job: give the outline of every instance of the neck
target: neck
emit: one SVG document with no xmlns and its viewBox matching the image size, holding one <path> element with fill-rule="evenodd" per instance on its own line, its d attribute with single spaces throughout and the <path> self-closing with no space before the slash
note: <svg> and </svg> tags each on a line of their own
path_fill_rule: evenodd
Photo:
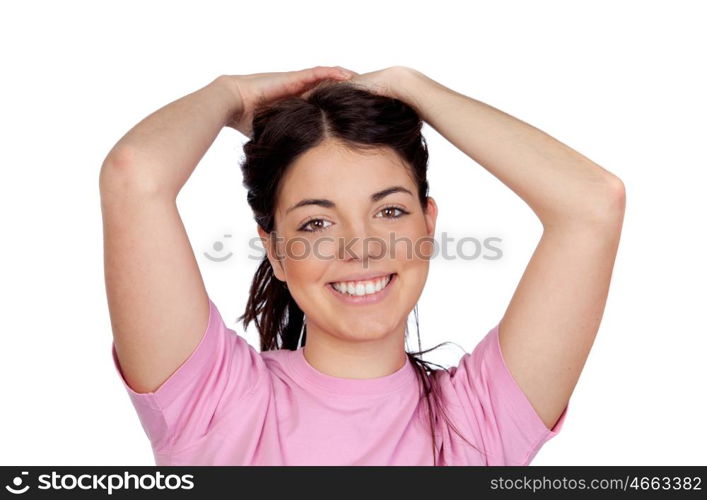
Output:
<svg viewBox="0 0 707 500">
<path fill-rule="evenodd" d="M 359 379 L 377 378 L 386 376 L 396 372 L 404 366 L 406 359 L 404 344 L 404 324 L 398 326 L 395 330 L 384 336 L 371 339 L 348 339 L 333 335 L 323 330 L 308 320 L 306 344 L 303 348 L 303 355 L 307 362 L 318 371 L 327 375 L 340 378 Z"/>
</svg>

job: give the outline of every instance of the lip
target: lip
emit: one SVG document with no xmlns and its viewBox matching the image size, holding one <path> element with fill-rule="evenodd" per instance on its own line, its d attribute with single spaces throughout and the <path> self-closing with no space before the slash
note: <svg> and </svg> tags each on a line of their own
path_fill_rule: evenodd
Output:
<svg viewBox="0 0 707 500">
<path fill-rule="evenodd" d="M 338 282 L 359 281 L 373 280 L 377 278 L 387 277 L 394 272 L 370 272 L 366 273 L 353 274 L 339 279 L 331 282 L 330 283 Z"/>
<path fill-rule="evenodd" d="M 397 273 L 391 273 L 392 275 L 391 279 L 385 287 L 379 291 L 373 294 L 361 296 L 353 296 L 345 295 L 339 292 L 333 287 L 332 283 L 328 283 L 326 287 L 333 295 L 346 304 L 355 305 L 369 305 L 377 303 L 381 301 L 389 294 L 392 287 L 397 281 L 398 276 Z"/>
</svg>

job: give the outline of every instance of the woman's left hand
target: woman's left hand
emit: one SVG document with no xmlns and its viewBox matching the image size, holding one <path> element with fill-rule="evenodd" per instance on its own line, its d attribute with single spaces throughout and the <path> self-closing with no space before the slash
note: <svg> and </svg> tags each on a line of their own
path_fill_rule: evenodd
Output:
<svg viewBox="0 0 707 500">
<path fill-rule="evenodd" d="M 403 75 L 411 69 L 401 66 L 393 66 L 387 68 L 362 74 L 354 73 L 353 77 L 346 81 L 361 85 L 368 90 L 373 93 L 393 98 L 401 99 L 401 94 L 398 87 L 402 81 Z"/>
<path fill-rule="evenodd" d="M 339 67 L 350 76 L 343 81 L 350 82 L 359 86 L 375 94 L 398 99 L 404 102 L 417 110 L 418 108 L 414 93 L 415 84 L 415 78 L 419 78 L 423 76 L 420 72 L 411 68 L 404 66 L 393 66 L 379 70 L 361 74 L 346 68 Z M 305 98 L 314 90 L 310 89 L 301 96 Z"/>
</svg>

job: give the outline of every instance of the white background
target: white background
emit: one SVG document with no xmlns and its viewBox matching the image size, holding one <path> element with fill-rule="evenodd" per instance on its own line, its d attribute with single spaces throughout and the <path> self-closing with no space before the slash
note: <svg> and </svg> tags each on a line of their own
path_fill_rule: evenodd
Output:
<svg viewBox="0 0 707 500">
<path fill-rule="evenodd" d="M 596 341 L 574 392 L 563 430 L 542 448 L 531 465 L 707 465 L 705 274 L 705 115 L 707 111 L 705 64 L 706 35 L 700 2 L 564 2 L 560 1 L 430 2 L 134 2 L 24 2 L 0 7 L 0 41 L 2 45 L 0 212 L 2 219 L 0 358 L 3 410 L 0 414 L 0 465 L 154 465 L 150 446 L 110 358 L 112 335 L 105 296 L 98 175 L 104 156 L 126 131 L 154 110 L 205 85 L 218 75 L 293 70 L 319 65 L 340 65 L 362 73 L 394 65 L 410 66 L 453 89 L 497 107 L 549 133 L 620 177 L 627 189 L 626 217 L 606 310 Z M 440 205 L 437 234 L 503 238 L 501 260 L 434 261 L 419 306 L 423 348 L 450 339 L 469 351 L 499 320 L 540 237 L 542 226 L 528 206 L 500 181 L 425 124 L 430 150 L 430 193 Z M 257 261 L 247 259 L 248 240 L 258 234 L 246 201 L 239 166 L 245 136 L 224 128 L 180 194 L 177 202 L 208 290 L 227 324 L 258 347 L 254 324 L 246 333 L 234 319 L 242 313 Z M 228 245 L 237 255 L 219 265 L 202 256 L 226 232 L 233 235 Z M 425 359 L 452 364 L 463 352 L 447 346 Z"/>
</svg>

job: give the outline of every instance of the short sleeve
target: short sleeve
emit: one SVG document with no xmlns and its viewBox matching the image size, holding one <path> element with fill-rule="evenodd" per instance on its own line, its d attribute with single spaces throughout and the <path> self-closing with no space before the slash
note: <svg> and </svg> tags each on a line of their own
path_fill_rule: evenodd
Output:
<svg viewBox="0 0 707 500">
<path fill-rule="evenodd" d="M 512 375 L 502 355 L 498 333 L 499 325 L 496 325 L 479 343 L 471 354 L 464 354 L 457 367 L 452 368 L 450 378 L 455 395 L 474 437 L 481 443 L 486 454 L 487 465 L 528 465 L 546 442 L 559 433 L 564 422 L 569 404 L 565 408 L 552 429 L 548 429 Z"/>
<path fill-rule="evenodd" d="M 226 327 L 215 304 L 209 298 L 209 318 L 207 327 L 199 344 L 183 364 L 153 393 L 136 393 L 128 384 L 123 375 L 113 342 L 112 355 L 115 368 L 136 410 L 141 423 L 155 453 L 168 452 L 176 447 L 181 448 L 205 436 L 218 421 L 224 400 L 240 400 L 248 395 L 267 371 L 259 352 L 249 345 L 245 339 Z"/>
</svg>

